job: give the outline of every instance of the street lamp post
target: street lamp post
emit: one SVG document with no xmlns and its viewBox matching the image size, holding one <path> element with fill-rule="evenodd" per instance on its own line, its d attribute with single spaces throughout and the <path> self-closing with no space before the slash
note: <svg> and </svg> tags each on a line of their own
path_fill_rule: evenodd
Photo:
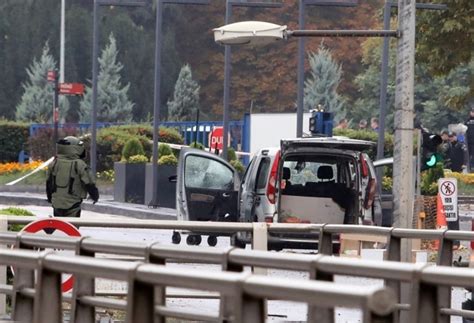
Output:
<svg viewBox="0 0 474 323">
<path fill-rule="evenodd" d="M 159 121 L 160 117 L 161 85 L 161 43 L 163 7 L 164 4 L 172 4 L 205 5 L 209 4 L 209 0 L 157 0 L 156 5 L 156 19 L 155 42 L 155 53 L 154 62 L 155 66 L 154 75 L 154 98 L 153 121 L 153 137 L 152 160 L 152 200 L 147 204 L 150 206 L 158 206 L 158 189 L 157 185 L 158 175 L 158 169 L 157 165 L 158 161 Z"/>
<path fill-rule="evenodd" d="M 230 89 L 231 67 L 231 50 L 230 46 L 225 46 L 224 69 L 224 87 L 223 110 L 223 146 L 222 155 L 224 159 L 227 159 L 228 149 L 228 134 L 229 130 L 230 108 Z M 232 12 L 232 7 L 249 7 L 272 8 L 278 8 L 282 7 L 282 3 L 256 2 L 246 2 L 246 0 L 244 2 L 237 0 L 227 0 L 226 5 L 225 24 L 227 25 L 231 22 Z"/>
<path fill-rule="evenodd" d="M 381 70 L 380 87 L 379 112 L 379 129 L 377 145 L 377 160 L 384 158 L 385 128 L 385 124 L 387 105 L 387 95 L 388 75 L 389 53 L 389 40 L 386 36 L 383 41 Z M 383 29 L 390 29 L 390 18 L 391 8 L 398 8 L 398 4 L 389 0 L 386 0 L 384 6 Z M 444 10 L 448 7 L 444 4 L 438 4 L 416 3 L 416 9 L 433 10 Z M 382 174 L 379 168 L 377 176 L 380 181 Z"/>
<path fill-rule="evenodd" d="M 301 37 L 298 43 L 298 56 L 297 79 L 297 116 L 296 137 L 302 137 L 303 131 L 304 96 L 304 80 L 305 42 L 305 38 Z M 344 7 L 353 7 L 357 6 L 357 0 L 335 0 L 331 1 L 321 0 L 299 0 L 299 29 L 305 29 L 305 12 L 306 6 L 321 6 Z"/>
<path fill-rule="evenodd" d="M 96 146 L 97 124 L 97 116 L 98 76 L 99 29 L 99 6 L 114 6 L 137 7 L 142 7 L 147 5 L 147 2 L 135 1 L 105 0 L 94 0 L 93 15 L 93 40 L 92 63 L 92 104 L 91 127 L 91 135 L 90 158 L 91 170 L 94 177 L 96 176 L 97 168 L 97 150 Z"/>
</svg>

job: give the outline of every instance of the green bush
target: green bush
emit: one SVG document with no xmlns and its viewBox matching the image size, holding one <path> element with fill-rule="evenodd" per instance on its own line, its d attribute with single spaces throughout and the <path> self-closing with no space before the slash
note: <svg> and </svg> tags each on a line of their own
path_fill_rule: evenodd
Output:
<svg viewBox="0 0 474 323">
<path fill-rule="evenodd" d="M 183 144 L 184 140 L 181 134 L 176 129 L 172 128 L 165 128 L 160 127 L 159 132 L 159 141 L 163 143 Z"/>
<path fill-rule="evenodd" d="M 50 128 L 44 128 L 38 130 L 34 136 L 28 139 L 28 147 L 29 153 L 31 158 L 35 160 L 47 160 L 52 157 L 55 153 L 55 149 L 53 141 L 54 130 Z M 59 129 L 58 136 L 59 139 L 68 136 L 77 136 L 78 132 L 76 128 L 71 127 L 69 128 L 65 128 Z"/>
<path fill-rule="evenodd" d="M 18 208 L 12 207 L 8 207 L 10 208 L 1 209 L 0 211 L 0 215 L 24 216 L 35 216 L 35 214 L 34 214 L 29 211 L 25 209 Z M 24 226 L 24 225 L 13 224 L 8 226 L 8 230 L 17 232 L 21 230 Z"/>
<path fill-rule="evenodd" d="M 132 157 L 131 155 L 127 161 L 127 163 L 146 163 L 148 162 L 148 158 L 144 155 L 133 155 Z"/>
<path fill-rule="evenodd" d="M 158 149 L 158 155 L 161 159 L 162 156 L 173 155 L 173 151 L 169 145 L 164 143 L 160 143 Z"/>
<path fill-rule="evenodd" d="M 227 161 L 230 161 L 237 160 L 237 156 L 235 150 L 231 147 L 228 148 L 227 157 Z"/>
<path fill-rule="evenodd" d="M 173 155 L 166 155 L 161 157 L 160 157 L 158 161 L 158 165 L 171 165 L 176 166 L 178 163 L 178 159 Z"/>
<path fill-rule="evenodd" d="M 205 146 L 202 144 L 198 142 L 194 142 L 192 143 L 191 143 L 190 147 L 193 148 L 201 150 L 205 150 Z"/>
<path fill-rule="evenodd" d="M 374 131 L 365 130 L 343 129 L 334 129 L 334 136 L 344 136 L 353 139 L 363 140 L 370 141 L 376 143 L 378 139 L 378 133 Z M 393 140 L 394 138 L 392 134 L 386 133 L 385 134 L 384 156 L 393 156 Z M 369 156 L 374 160 L 376 156 L 376 147 L 374 144 L 374 148 L 368 151 Z"/>
<path fill-rule="evenodd" d="M 437 163 L 436 166 L 421 173 L 421 194 L 424 195 L 433 196 L 437 195 L 438 191 L 438 179 L 444 177 L 443 163 Z"/>
<path fill-rule="evenodd" d="M 25 148 L 28 140 L 29 134 L 29 125 L 24 123 L 20 123 L 3 120 L 0 120 L 0 162 L 8 162 L 17 161 L 19 152 Z"/>
<path fill-rule="evenodd" d="M 125 144 L 122 150 L 122 159 L 128 162 L 131 156 L 140 155 L 144 155 L 145 153 L 143 147 L 143 146 L 138 138 L 130 138 Z"/>
<path fill-rule="evenodd" d="M 229 163 L 241 174 L 243 174 L 245 170 L 245 168 L 243 164 L 238 160 L 231 160 Z"/>
</svg>

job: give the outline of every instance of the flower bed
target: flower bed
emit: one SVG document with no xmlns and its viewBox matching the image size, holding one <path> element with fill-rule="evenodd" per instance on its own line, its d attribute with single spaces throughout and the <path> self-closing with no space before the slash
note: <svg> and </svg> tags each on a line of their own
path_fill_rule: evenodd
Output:
<svg viewBox="0 0 474 323">
<path fill-rule="evenodd" d="M 16 173 L 20 172 L 24 172 L 32 170 L 36 168 L 44 162 L 41 161 L 31 161 L 33 162 L 21 164 L 17 162 L 13 162 L 0 164 L 0 175 L 4 175 Z"/>
</svg>

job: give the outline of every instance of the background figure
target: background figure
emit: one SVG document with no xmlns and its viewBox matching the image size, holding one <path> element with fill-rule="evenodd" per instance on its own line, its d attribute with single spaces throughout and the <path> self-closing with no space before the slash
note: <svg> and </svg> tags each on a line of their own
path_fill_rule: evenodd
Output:
<svg viewBox="0 0 474 323">
<path fill-rule="evenodd" d="M 340 120 L 338 124 L 335 128 L 338 129 L 347 129 L 348 127 L 348 120 L 345 118 L 344 118 Z"/>
<path fill-rule="evenodd" d="M 362 119 L 359 121 L 358 130 L 367 130 L 367 120 L 363 119 Z"/>
<path fill-rule="evenodd" d="M 468 158 L 467 151 L 466 147 L 464 143 L 458 141 L 456 133 L 451 132 L 449 135 L 450 146 L 447 154 L 449 158 L 450 162 L 449 167 L 453 172 L 462 172 L 467 166 Z"/>
<path fill-rule="evenodd" d="M 470 170 L 474 170 L 474 105 L 471 105 L 471 109 L 468 120 L 465 123 L 466 127 L 467 125 L 467 130 L 465 136 L 465 141 L 467 142 L 467 146 L 469 157 L 469 168 Z"/>
<path fill-rule="evenodd" d="M 450 146 L 451 146 L 449 139 L 449 133 L 447 130 L 443 130 L 440 135 L 442 140 L 439 151 L 443 159 L 444 167 L 444 168 L 448 169 L 450 164 L 449 155 L 448 156 Z"/>
<path fill-rule="evenodd" d="M 379 127 L 379 119 L 375 117 L 372 117 L 371 120 L 371 128 L 373 131 L 377 131 L 378 133 Z"/>
</svg>

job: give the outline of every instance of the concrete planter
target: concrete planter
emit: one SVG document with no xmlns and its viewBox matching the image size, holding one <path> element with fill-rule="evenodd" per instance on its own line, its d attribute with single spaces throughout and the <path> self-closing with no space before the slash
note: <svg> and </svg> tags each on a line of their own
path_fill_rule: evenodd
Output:
<svg viewBox="0 0 474 323">
<path fill-rule="evenodd" d="M 177 174 L 177 166 L 171 165 L 157 165 L 154 167 L 158 167 L 158 176 L 156 184 L 158 194 L 157 199 L 158 197 L 157 205 L 151 205 L 153 184 L 152 181 L 152 163 L 146 164 L 145 189 L 145 199 L 144 204 L 146 205 L 159 207 L 174 208 L 176 207 L 176 182 L 169 182 L 169 177 Z"/>
<path fill-rule="evenodd" d="M 116 162 L 114 165 L 115 176 L 114 185 L 114 201 L 143 204 L 145 199 L 145 163 L 130 163 Z"/>
</svg>

